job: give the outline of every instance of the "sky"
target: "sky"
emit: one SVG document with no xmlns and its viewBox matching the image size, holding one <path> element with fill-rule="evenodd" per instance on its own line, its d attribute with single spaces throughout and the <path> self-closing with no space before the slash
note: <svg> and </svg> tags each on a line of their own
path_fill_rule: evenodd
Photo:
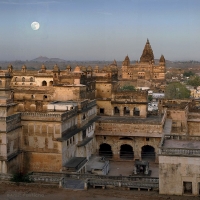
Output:
<svg viewBox="0 0 200 200">
<path fill-rule="evenodd" d="M 67 60 L 72 60 L 83 61 L 90 60 L 111 61 L 115 59 L 118 61 L 123 60 L 127 54 L 131 60 L 139 60 L 148 37 L 156 59 L 163 54 L 166 60 L 176 61 L 179 60 L 193 60 L 200 61 L 200 0 L 0 0 L 0 61 L 27 60 L 31 60 L 40 56 L 45 56 L 51 58 L 59 58 Z M 40 26 L 39 30 L 32 30 L 31 23 L 35 21 L 39 22 Z"/>
</svg>

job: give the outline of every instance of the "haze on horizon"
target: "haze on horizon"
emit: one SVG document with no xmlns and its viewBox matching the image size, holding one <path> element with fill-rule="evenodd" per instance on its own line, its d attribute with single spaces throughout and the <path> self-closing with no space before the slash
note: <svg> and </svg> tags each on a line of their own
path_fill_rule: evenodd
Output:
<svg viewBox="0 0 200 200">
<path fill-rule="evenodd" d="M 33 0 L 0 0 L 0 16 L 2 20 L 0 22 L 1 31 L 0 36 L 0 60 L 6 61 L 21 60 L 31 60 L 40 56 L 45 56 L 51 58 L 59 58 L 67 60 L 123 60 L 128 53 L 130 60 L 139 60 L 148 37 L 154 53 L 154 56 L 157 60 L 163 54 L 167 60 L 196 60 L 200 61 L 199 51 L 200 43 L 199 34 L 200 36 L 200 0 L 194 0 L 108 0 Z M 40 24 L 40 29 L 34 32 L 30 26 L 33 21 L 38 21 Z"/>
</svg>

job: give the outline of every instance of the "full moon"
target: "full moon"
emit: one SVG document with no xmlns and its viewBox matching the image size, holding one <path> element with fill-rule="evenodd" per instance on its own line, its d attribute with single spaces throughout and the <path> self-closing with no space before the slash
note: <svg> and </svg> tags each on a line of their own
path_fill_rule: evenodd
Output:
<svg viewBox="0 0 200 200">
<path fill-rule="evenodd" d="M 40 28 L 40 24 L 37 22 L 32 22 L 31 24 L 31 28 L 34 30 L 38 30 Z"/>
</svg>

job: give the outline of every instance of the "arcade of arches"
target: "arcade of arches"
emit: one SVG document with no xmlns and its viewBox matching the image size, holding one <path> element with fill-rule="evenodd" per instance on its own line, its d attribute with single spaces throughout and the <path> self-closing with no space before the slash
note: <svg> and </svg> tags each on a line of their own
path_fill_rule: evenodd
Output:
<svg viewBox="0 0 200 200">
<path fill-rule="evenodd" d="M 149 141 L 148 140 L 148 144 L 144 138 L 139 137 L 136 139 L 133 137 L 123 137 L 101 136 L 97 136 L 98 150 L 99 155 L 107 158 L 113 160 L 144 160 L 152 162 L 157 162 L 158 160 L 158 155 L 157 155 L 159 143 L 159 139 L 157 140 L 153 138 L 153 142 Z"/>
</svg>

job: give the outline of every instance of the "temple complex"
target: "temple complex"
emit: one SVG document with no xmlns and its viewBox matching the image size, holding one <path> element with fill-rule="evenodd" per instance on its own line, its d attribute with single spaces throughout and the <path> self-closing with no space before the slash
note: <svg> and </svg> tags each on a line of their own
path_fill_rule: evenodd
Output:
<svg viewBox="0 0 200 200">
<path fill-rule="evenodd" d="M 161 55 L 159 60 L 159 64 L 156 64 L 155 61 L 153 51 L 150 44 L 148 38 L 144 48 L 144 49 L 140 58 L 140 60 L 133 64 L 130 63 L 130 60 L 128 54 L 125 58 L 122 64 L 120 81 L 131 81 L 134 86 L 137 87 L 143 87 L 156 88 L 160 91 L 164 91 L 163 90 L 165 83 L 165 71 L 166 73 L 165 59 L 163 55 Z"/>
</svg>

